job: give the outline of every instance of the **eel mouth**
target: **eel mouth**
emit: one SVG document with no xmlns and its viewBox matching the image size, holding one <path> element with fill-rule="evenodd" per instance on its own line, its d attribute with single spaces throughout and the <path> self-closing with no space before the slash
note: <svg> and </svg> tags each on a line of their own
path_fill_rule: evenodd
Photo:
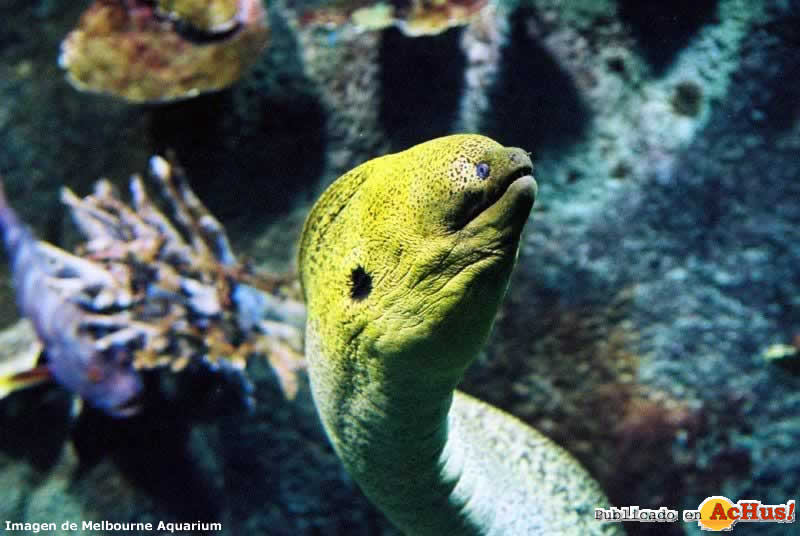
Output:
<svg viewBox="0 0 800 536">
<path fill-rule="evenodd" d="M 526 219 L 537 193 L 537 185 L 532 173 L 533 169 L 531 164 L 525 164 L 520 166 L 497 182 L 496 186 L 488 191 L 483 202 L 476 204 L 469 212 L 466 217 L 464 227 L 481 226 L 485 224 L 502 225 L 505 220 L 513 219 L 516 213 L 524 211 Z M 517 207 L 518 204 L 527 205 L 527 208 Z M 527 199 L 530 203 L 524 203 Z"/>
<path fill-rule="evenodd" d="M 529 177 L 533 180 L 533 170 L 532 166 L 525 165 L 516 170 L 508 175 L 508 177 L 503 181 L 506 186 L 500 193 L 500 195 L 497 199 L 489 204 L 492 204 L 500 199 L 504 194 L 517 180 L 522 178 Z"/>
</svg>

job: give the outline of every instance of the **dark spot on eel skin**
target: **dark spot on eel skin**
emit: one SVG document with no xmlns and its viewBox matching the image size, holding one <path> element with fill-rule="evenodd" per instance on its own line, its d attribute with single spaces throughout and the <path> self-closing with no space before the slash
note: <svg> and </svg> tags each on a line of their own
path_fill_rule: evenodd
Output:
<svg viewBox="0 0 800 536">
<path fill-rule="evenodd" d="M 359 265 L 350 274 L 351 284 L 350 295 L 353 300 L 360 301 L 366 298 L 371 293 L 372 287 L 372 277 L 365 271 L 363 267 Z"/>
</svg>

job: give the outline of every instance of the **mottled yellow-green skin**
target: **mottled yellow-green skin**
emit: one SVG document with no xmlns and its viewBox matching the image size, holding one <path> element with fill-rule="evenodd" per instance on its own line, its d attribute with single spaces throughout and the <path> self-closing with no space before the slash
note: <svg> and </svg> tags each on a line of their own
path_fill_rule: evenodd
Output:
<svg viewBox="0 0 800 536">
<path fill-rule="evenodd" d="M 597 484 L 568 454 L 519 420 L 454 390 L 485 342 L 517 257 L 520 236 L 536 196 L 528 153 L 477 135 L 458 135 L 433 140 L 403 152 L 370 160 L 338 179 L 318 200 L 307 220 L 301 240 L 299 256 L 300 276 L 307 304 L 306 352 L 315 402 L 328 435 L 339 457 L 368 497 L 400 528 L 412 535 L 614 534 L 619 528 L 594 521 L 594 508 L 608 505 Z"/>
</svg>

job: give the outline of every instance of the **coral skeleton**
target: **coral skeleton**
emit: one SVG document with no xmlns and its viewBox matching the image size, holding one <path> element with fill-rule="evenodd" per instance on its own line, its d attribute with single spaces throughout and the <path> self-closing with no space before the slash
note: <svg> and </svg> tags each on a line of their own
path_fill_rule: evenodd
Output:
<svg viewBox="0 0 800 536">
<path fill-rule="evenodd" d="M 189 187 L 181 168 L 156 155 L 150 162 L 150 172 L 173 216 L 169 218 L 149 195 L 140 176 L 131 178 L 132 207 L 124 203 L 107 180 L 98 180 L 93 193 L 81 199 L 68 188 L 62 189 L 62 199 L 86 239 L 73 254 L 29 237 L 31 262 L 13 262 L 19 303 L 24 315 L 32 319 L 55 379 L 86 399 L 91 404 L 119 417 L 136 413 L 142 398 L 146 403 L 147 392 L 141 392 L 140 371 L 161 368 L 176 372 L 198 363 L 237 381 L 246 400 L 252 389 L 243 371 L 251 355 L 266 355 L 287 397 L 294 397 L 298 386 L 297 372 L 303 367 L 302 332 L 305 313 L 303 304 L 296 300 L 291 278 L 257 273 L 236 258 L 224 228 Z M 131 392 L 123 407 L 108 403 L 124 385 Z M 55 336 L 49 326 L 72 332 L 72 338 Z M 119 375 L 131 378 L 136 388 L 125 382 L 114 383 Z M 72 370 L 62 378 L 55 372 L 60 369 Z M 67 322 L 55 322 L 56 317 L 66 315 Z M 4 224 L 7 238 L 14 227 Z M 26 266 L 30 275 L 15 274 Z"/>
</svg>

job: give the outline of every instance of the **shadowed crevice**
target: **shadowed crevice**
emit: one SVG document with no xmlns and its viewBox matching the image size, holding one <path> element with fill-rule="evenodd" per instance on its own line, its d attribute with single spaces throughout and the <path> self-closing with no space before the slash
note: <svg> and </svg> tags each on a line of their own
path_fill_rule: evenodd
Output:
<svg viewBox="0 0 800 536">
<path fill-rule="evenodd" d="M 764 115 L 761 127 L 766 130 L 773 129 L 777 135 L 791 129 L 800 119 L 800 41 L 800 2 L 791 11 L 767 24 L 764 29 L 767 34 L 779 37 L 779 42 L 763 48 L 764 52 L 773 56 L 763 58 L 764 71 L 767 71 L 770 90 L 759 96 L 763 101 L 758 108 Z"/>
<path fill-rule="evenodd" d="M 498 80 L 491 91 L 489 108 L 493 113 L 483 120 L 486 135 L 498 139 L 503 145 L 523 147 L 538 154 L 542 149 L 563 147 L 576 141 L 583 135 L 591 120 L 590 113 L 570 75 L 560 67 L 557 60 L 541 44 L 531 37 L 526 28 L 526 22 L 533 14 L 532 10 L 520 9 L 511 17 L 512 25 L 509 42 L 503 52 Z"/>
<path fill-rule="evenodd" d="M 285 95 L 267 98 L 257 93 L 240 90 L 237 94 L 227 91 L 160 107 L 153 111 L 152 137 L 156 151 L 162 154 L 168 149 L 174 150 L 194 190 L 213 214 L 226 224 L 230 234 L 257 227 L 257 222 L 266 222 L 289 210 L 294 200 L 311 190 L 324 164 L 324 114 L 317 100 L 307 94 Z"/>
<path fill-rule="evenodd" d="M 59 460 L 62 449 L 70 434 L 71 395 L 50 382 L 42 385 L 12 393 L 9 397 L 4 399 L 0 416 L 0 452 L 21 460 L 26 460 L 39 470 L 46 471 L 56 465 Z"/>
<path fill-rule="evenodd" d="M 423 141 L 448 134 L 458 113 L 463 84 L 463 77 L 466 61 L 460 46 L 461 29 L 452 29 L 437 36 L 409 37 L 394 28 L 383 32 L 380 51 L 381 85 L 380 120 L 394 149 L 404 149 Z"/>
<path fill-rule="evenodd" d="M 79 419 L 72 437 L 80 460 L 79 470 L 76 476 L 78 480 L 98 471 L 107 472 L 112 479 L 116 471 L 105 465 L 110 460 L 133 487 L 142 490 L 173 515 L 175 521 L 219 519 L 222 506 L 221 498 L 215 493 L 212 475 L 205 471 L 207 463 L 199 458 L 189 447 L 190 424 L 187 420 L 155 413 L 127 419 L 113 419 L 89 408 Z"/>
<path fill-rule="evenodd" d="M 638 0 L 619 0 L 619 15 L 630 27 L 644 56 L 656 72 L 663 72 L 671 63 L 678 52 L 683 49 L 702 26 L 714 20 L 719 0 L 675 0 L 668 2 L 650 2 Z"/>
</svg>

